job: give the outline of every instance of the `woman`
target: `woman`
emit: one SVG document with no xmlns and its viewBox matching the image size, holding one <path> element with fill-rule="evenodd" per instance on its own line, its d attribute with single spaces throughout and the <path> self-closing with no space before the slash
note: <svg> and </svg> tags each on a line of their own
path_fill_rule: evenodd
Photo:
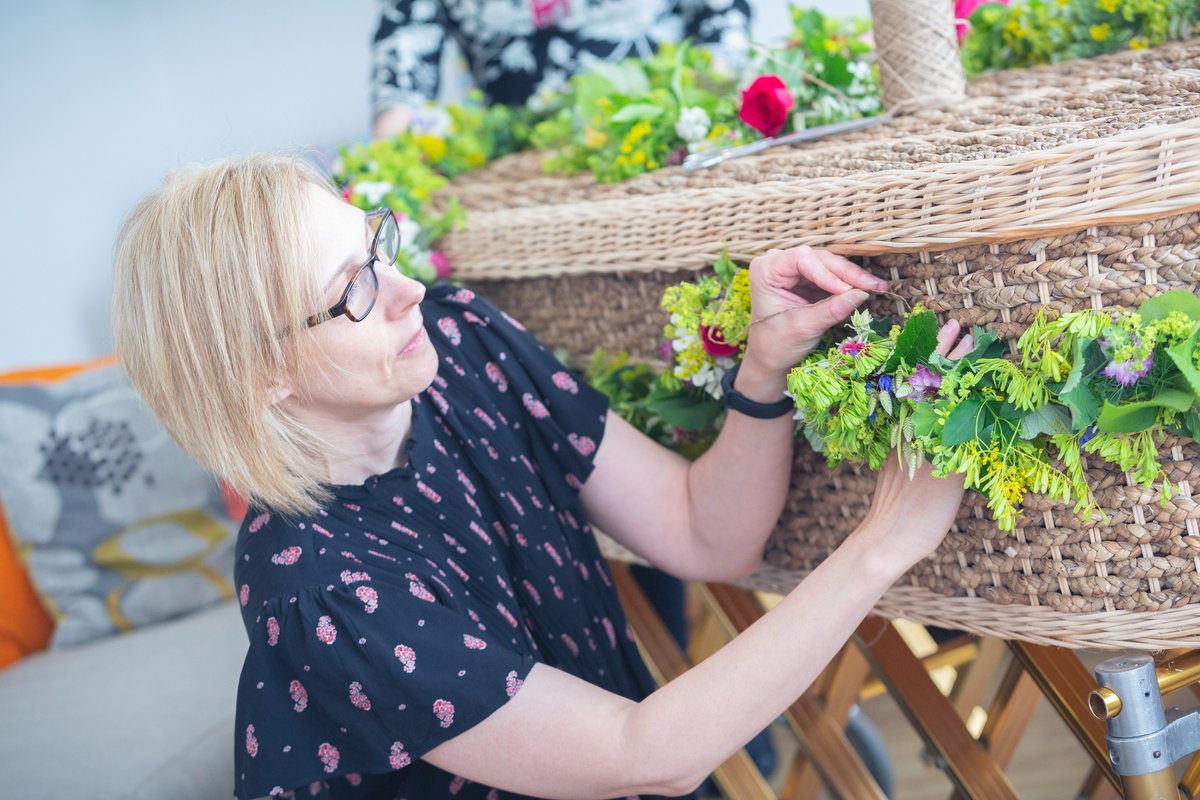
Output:
<svg viewBox="0 0 1200 800">
<path fill-rule="evenodd" d="M 236 793 L 241 799 L 309 787 L 334 797 L 597 797 L 685 794 L 802 693 L 888 586 L 937 546 L 955 516 L 963 490 L 922 470 L 911 482 L 891 463 L 882 471 L 871 511 L 847 541 L 772 611 L 724 649 L 658 691 L 639 659 L 587 520 L 658 567 L 690 580 L 727 580 L 750 574 L 785 502 L 794 427 L 783 399 L 786 371 L 884 283 L 840 257 L 806 248 L 766 253 L 751 264 L 753 317 L 745 358 L 730 394 L 741 395 L 712 449 L 693 464 L 659 446 L 607 411 L 604 398 L 570 373 L 504 313 L 464 289 L 426 288 L 391 269 L 397 233 L 390 213 L 366 214 L 342 202 L 325 179 L 297 160 L 258 157 L 223 162 L 174 176 L 134 211 L 120 237 L 116 261 L 114 318 L 118 348 L 136 386 L 178 442 L 253 501 L 239 539 L 237 576 L 250 645 L 238 691 Z M 941 330 L 938 352 L 959 358 L 971 345 L 952 322 Z M 807 303 L 796 289 L 829 293 L 821 302 Z"/>
</svg>

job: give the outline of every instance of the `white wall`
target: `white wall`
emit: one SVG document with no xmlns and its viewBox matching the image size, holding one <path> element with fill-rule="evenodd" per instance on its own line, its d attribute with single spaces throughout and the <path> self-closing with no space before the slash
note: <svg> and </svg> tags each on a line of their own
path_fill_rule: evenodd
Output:
<svg viewBox="0 0 1200 800">
<path fill-rule="evenodd" d="M 136 201 L 160 184 L 164 172 L 185 163 L 252 151 L 311 146 L 326 150 L 367 135 L 367 50 L 377 11 L 375 0 L 258 0 L 56 0 L 52 2 L 4 2 L 0 14 L 0 370 L 96 357 L 111 351 L 108 314 L 112 247 L 120 221 Z M 756 0 L 755 40 L 770 42 L 791 28 L 784 0 Z M 831 14 L 867 14 L 866 0 L 818 0 L 812 4 Z"/>
</svg>

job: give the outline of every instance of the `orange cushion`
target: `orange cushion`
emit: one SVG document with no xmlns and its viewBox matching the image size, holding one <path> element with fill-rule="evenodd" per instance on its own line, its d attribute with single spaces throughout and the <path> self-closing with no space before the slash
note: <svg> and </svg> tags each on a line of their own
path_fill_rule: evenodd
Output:
<svg viewBox="0 0 1200 800">
<path fill-rule="evenodd" d="M 50 641 L 54 626 L 53 620 L 42 604 L 15 550 L 0 506 L 0 607 L 6 612 L 0 615 L 0 670 L 30 653 L 44 649 Z M 21 384 L 62 380 L 84 370 L 106 366 L 116 361 L 110 356 L 88 362 L 52 367 L 14 371 L 0 375 L 0 384 Z"/>
</svg>

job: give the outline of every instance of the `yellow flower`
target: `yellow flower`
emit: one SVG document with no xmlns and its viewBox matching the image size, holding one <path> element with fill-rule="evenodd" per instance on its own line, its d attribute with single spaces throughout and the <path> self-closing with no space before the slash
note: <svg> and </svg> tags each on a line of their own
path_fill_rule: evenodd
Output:
<svg viewBox="0 0 1200 800">
<path fill-rule="evenodd" d="M 651 160 L 646 162 L 646 168 L 649 170 L 653 170 L 659 167 L 658 161 Z"/>
<path fill-rule="evenodd" d="M 585 130 L 584 142 L 587 147 L 593 149 L 598 149 L 604 146 L 607 141 L 607 135 L 603 132 L 590 127 Z"/>
<path fill-rule="evenodd" d="M 1026 36 L 1026 32 L 1017 21 L 1013 20 L 1006 23 L 1004 30 L 1013 37 L 1020 40 Z"/>
<path fill-rule="evenodd" d="M 1098 0 L 1098 6 L 1107 13 L 1114 13 L 1121 7 L 1122 0 Z"/>
<path fill-rule="evenodd" d="M 652 130 L 652 125 L 648 122 L 644 120 L 636 123 L 630 131 L 627 137 L 627 141 L 636 142 L 648 135 Z"/>
<path fill-rule="evenodd" d="M 422 134 L 416 137 L 416 143 L 428 161 L 436 161 L 442 158 L 446 152 L 446 144 L 444 140 L 439 137 L 429 134 Z"/>
<path fill-rule="evenodd" d="M 1110 30 L 1110 26 L 1106 23 L 1103 24 L 1093 25 L 1089 28 L 1089 35 L 1097 42 L 1103 42 L 1107 40 Z"/>
<path fill-rule="evenodd" d="M 641 165 L 645 163 L 647 159 L 646 152 L 639 150 L 632 155 L 631 160 L 633 164 L 637 165 Z"/>
<path fill-rule="evenodd" d="M 826 52 L 831 54 L 839 51 L 839 46 L 837 42 L 832 39 L 824 39 L 823 46 Z"/>
<path fill-rule="evenodd" d="M 467 161 L 470 166 L 475 167 L 481 166 L 485 163 L 486 159 L 485 155 L 480 151 L 473 151 L 467 155 Z"/>
<path fill-rule="evenodd" d="M 1146 49 L 1148 46 L 1148 41 L 1145 37 L 1139 36 L 1130 40 L 1130 48 L 1135 50 Z"/>
<path fill-rule="evenodd" d="M 625 141 L 620 148 L 620 152 L 625 155 L 632 153 L 633 149 L 632 145 Z"/>
</svg>

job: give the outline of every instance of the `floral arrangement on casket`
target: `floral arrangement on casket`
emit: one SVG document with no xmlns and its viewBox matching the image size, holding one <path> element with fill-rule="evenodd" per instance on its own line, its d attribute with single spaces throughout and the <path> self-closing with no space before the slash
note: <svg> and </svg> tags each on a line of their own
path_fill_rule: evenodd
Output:
<svg viewBox="0 0 1200 800">
<path fill-rule="evenodd" d="M 911 472 L 928 460 L 938 475 L 962 474 L 965 487 L 982 493 L 999 528 L 1012 532 L 1025 494 L 1033 491 L 1070 504 L 1087 518 L 1098 508 L 1085 477 L 1082 459 L 1088 453 L 1112 463 L 1147 488 L 1159 482 L 1163 503 L 1174 493 L 1158 462 L 1158 448 L 1167 432 L 1200 440 L 1200 297 L 1175 289 L 1145 302 L 1136 310 L 1115 308 L 1054 314 L 1044 309 L 1017 342 L 1012 356 L 990 331 L 975 327 L 971 353 L 953 363 L 935 352 L 938 324 L 934 314 L 918 306 L 895 323 L 857 311 L 846 326 L 849 334 L 830 332 L 828 345 L 812 353 L 788 375 L 788 391 L 797 408 L 798 429 L 831 467 L 847 461 L 877 469 L 893 450 Z M 747 271 L 725 263 L 713 275 L 667 289 L 662 303 L 671 316 L 665 331 L 672 355 L 671 366 L 661 379 L 663 386 L 705 391 L 715 401 L 720 395 L 720 377 L 743 354 L 750 321 Z"/>
</svg>

